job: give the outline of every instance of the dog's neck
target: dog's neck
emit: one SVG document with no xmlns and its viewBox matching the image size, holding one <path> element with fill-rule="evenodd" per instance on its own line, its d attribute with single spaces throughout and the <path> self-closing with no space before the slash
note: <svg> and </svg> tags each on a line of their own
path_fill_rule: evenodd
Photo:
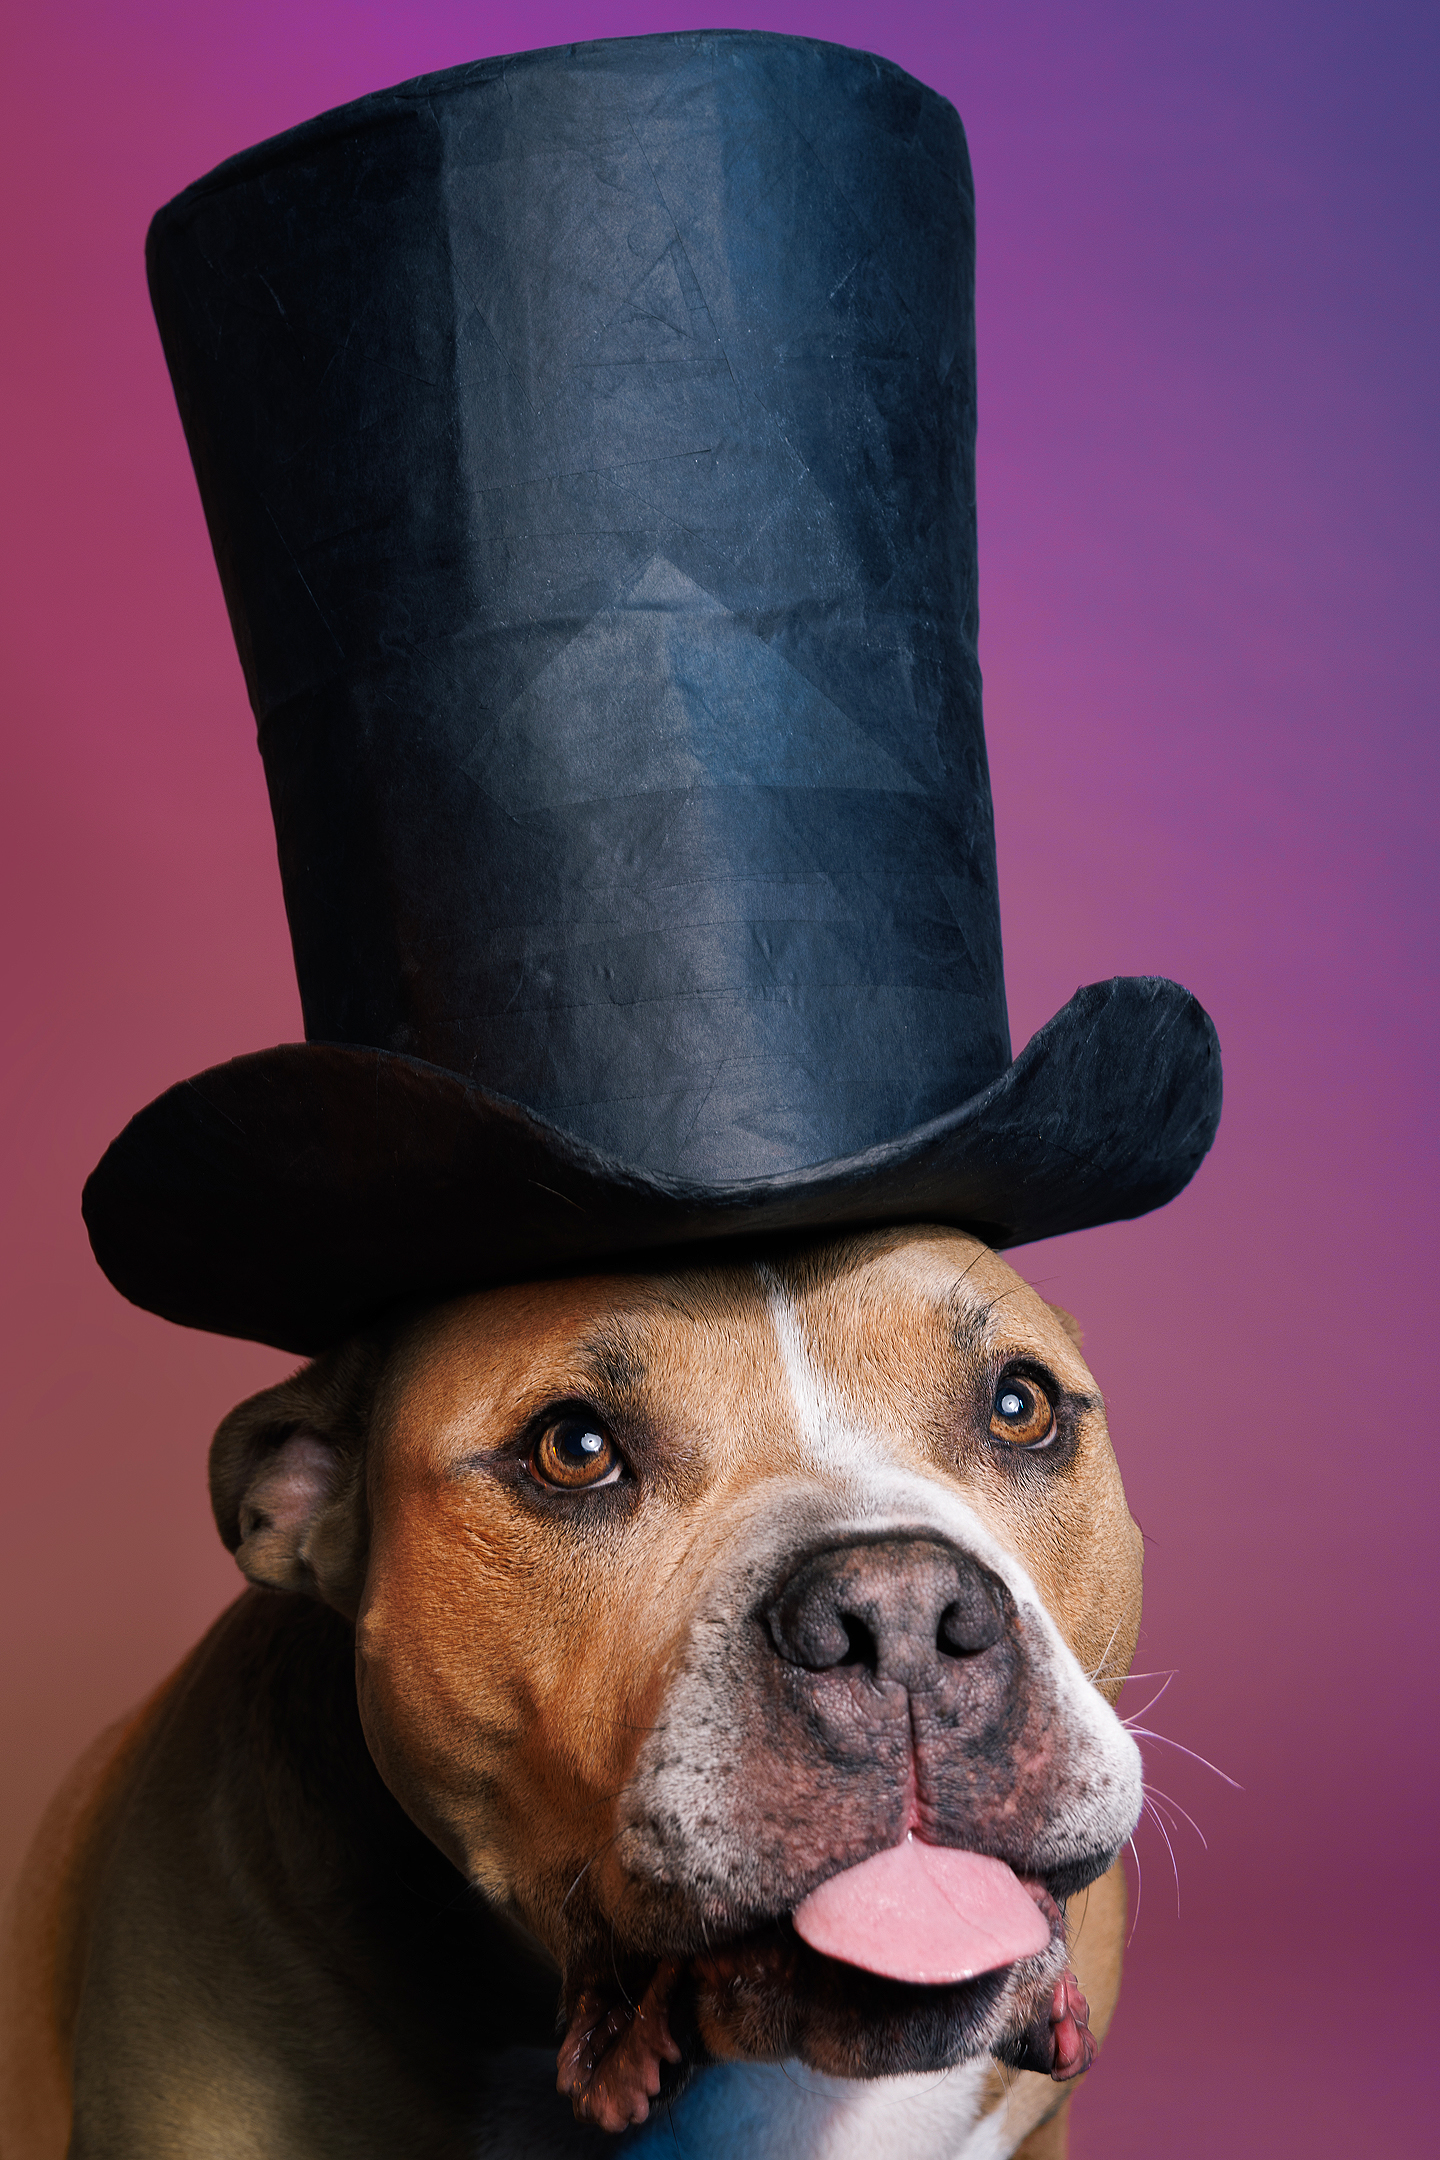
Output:
<svg viewBox="0 0 1440 2160">
<path fill-rule="evenodd" d="M 226 1858 L 222 1880 L 195 1883 L 192 1892 L 218 1933 L 266 1939 L 287 1980 L 284 2014 L 296 2042 L 312 2022 L 324 2049 L 378 2046 L 401 2059 L 415 2084 L 461 2115 L 484 2104 L 490 2057 L 512 2046 L 553 2049 L 558 1979 L 410 1821 L 383 1783 L 366 1747 L 356 1700 L 354 1631 L 328 1608 L 299 1596 L 251 1591 L 223 1616 L 183 1674 L 162 1741 L 169 1775 L 182 1770 L 187 1808 L 202 1808 Z"/>
</svg>

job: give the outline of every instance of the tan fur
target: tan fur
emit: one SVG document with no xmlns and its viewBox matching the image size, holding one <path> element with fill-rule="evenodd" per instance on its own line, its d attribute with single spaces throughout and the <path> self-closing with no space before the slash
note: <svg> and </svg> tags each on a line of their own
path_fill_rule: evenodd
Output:
<svg viewBox="0 0 1440 2160">
<path fill-rule="evenodd" d="M 71 2049 L 84 1976 L 88 1934 L 96 1888 L 113 1846 L 117 1819 L 127 1800 L 127 1776 L 168 1690 L 168 1682 L 134 1713 L 103 1731 L 80 1759 L 49 1804 L 0 1924 L 0 2155 L 11 2160 L 63 2160 L 70 2134 Z"/>
<path fill-rule="evenodd" d="M 518 1286 L 450 1302 L 391 1337 L 351 1347 L 238 1409 L 220 1429 L 212 1464 L 217 1520 L 253 1583 L 315 1597 L 355 1622 L 359 1706 L 369 1749 L 390 1791 L 451 1862 L 565 1968 L 587 1928 L 645 1925 L 609 1821 L 662 1705 L 693 1621 L 696 1592 L 762 1512 L 782 1517 L 814 1480 L 767 1304 L 764 1269 L 737 1267 Z M 875 1232 L 773 1263 L 818 1383 L 857 1431 L 877 1433 L 898 1469 L 951 1490 L 1025 1567 L 1077 1660 L 1112 1702 L 1130 1662 L 1139 1621 L 1140 1551 L 1074 1320 L 1046 1304 L 989 1250 L 949 1230 Z M 154 1731 L 153 1710 L 96 1744 L 47 1817 L 21 1886 L 10 1952 L 12 2064 L 0 2118 L 4 2160 L 58 2160 L 64 2146 L 71 2039 L 81 1998 L 94 2031 L 120 2030 L 97 2009 L 96 1989 L 124 1986 L 125 1959 L 94 1915 L 131 1909 L 116 1890 L 114 1820 L 127 1804 L 139 1740 Z M 516 1491 L 516 1438 L 549 1402 L 597 1401 L 628 1440 L 644 1504 L 576 1526 Z M 1020 1353 L 1043 1360 L 1065 1386 L 1090 1399 L 1071 1468 L 1049 1481 L 1017 1478 L 978 1428 L 969 1377 Z M 1125 1893 L 1118 1868 L 1070 1905 L 1071 1950 L 1099 2034 L 1117 1994 Z M 1028 2160 L 1062 2154 L 1064 2094 L 1041 2077 L 1010 2072 L 1002 2106 Z M 161 1749 L 145 1787 L 149 1894 L 161 1896 L 171 1793 Z M 265 2139 L 274 2156 L 364 2151 L 294 2130 L 306 2110 L 298 2098 Z M 218 2077 L 211 2039 L 195 2044 L 195 2078 Z M 192 1957 L 186 1933 L 161 1928 L 166 1960 Z M 187 1682 L 186 1704 L 208 1700 L 203 1663 Z M 355 2078 L 381 2075 L 361 2033 Z M 184 2003 L 183 1976 L 168 1973 L 164 2000 Z M 216 2155 L 252 2149 L 237 2133 Z M 184 2009 L 172 2044 L 185 2061 Z"/>
</svg>

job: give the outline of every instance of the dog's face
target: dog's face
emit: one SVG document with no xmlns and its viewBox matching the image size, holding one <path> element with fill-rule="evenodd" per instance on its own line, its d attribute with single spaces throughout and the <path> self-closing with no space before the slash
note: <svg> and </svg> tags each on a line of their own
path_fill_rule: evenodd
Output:
<svg viewBox="0 0 1440 2160">
<path fill-rule="evenodd" d="M 393 1793 L 465 1874 L 548 1946 L 592 2040 L 603 1974 L 638 2002 L 661 1971 L 671 2026 L 715 2057 L 798 2057 L 849 2076 L 933 2067 L 1014 2042 L 1048 2000 L 1065 1960 L 1054 1903 L 1104 1872 L 1133 1828 L 1140 1805 L 1138 1756 L 1108 1704 L 1129 1664 L 1139 1615 L 1140 1539 L 1126 1508 L 1098 1393 L 1067 1324 L 990 1251 L 959 1233 L 928 1229 L 863 1235 L 762 1264 L 521 1286 L 454 1301 L 407 1329 L 373 1377 L 363 1451 L 325 1415 L 323 1385 L 269 1453 L 257 1452 L 255 1419 L 217 1440 L 217 1507 L 253 1579 L 314 1587 L 356 1616 L 360 1709 L 373 1755 Z M 1055 1920 L 1049 1949 L 1002 1971 L 944 1987 L 881 1979 L 808 1948 L 788 1918 L 818 1884 L 913 1833 L 928 1844 L 971 1849 L 1006 1860 Z"/>
</svg>

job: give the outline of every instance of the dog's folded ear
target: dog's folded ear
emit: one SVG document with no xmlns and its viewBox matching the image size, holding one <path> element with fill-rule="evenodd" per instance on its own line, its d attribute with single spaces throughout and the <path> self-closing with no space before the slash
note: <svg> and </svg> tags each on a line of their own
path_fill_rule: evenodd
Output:
<svg viewBox="0 0 1440 2160">
<path fill-rule="evenodd" d="M 316 1596 L 353 1619 L 363 1587 L 368 1531 L 364 1470 L 365 1442 L 382 1358 L 376 1347 L 361 1340 L 306 1367 L 290 1379 L 239 1404 L 217 1428 L 209 1456 L 211 1501 L 220 1535 L 252 1585 Z"/>
</svg>

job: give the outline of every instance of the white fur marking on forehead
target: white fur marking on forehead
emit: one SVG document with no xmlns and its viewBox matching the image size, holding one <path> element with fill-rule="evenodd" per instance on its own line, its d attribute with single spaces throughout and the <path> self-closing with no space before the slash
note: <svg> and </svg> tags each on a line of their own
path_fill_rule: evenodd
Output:
<svg viewBox="0 0 1440 2160">
<path fill-rule="evenodd" d="M 781 1361 L 795 1411 L 800 1436 L 817 1467 L 834 1475 L 851 1476 L 873 1469 L 888 1453 L 874 1435 L 863 1432 L 835 1401 L 810 1356 L 793 1302 L 777 1276 L 761 1263 L 755 1271 L 765 1295 Z"/>
</svg>

